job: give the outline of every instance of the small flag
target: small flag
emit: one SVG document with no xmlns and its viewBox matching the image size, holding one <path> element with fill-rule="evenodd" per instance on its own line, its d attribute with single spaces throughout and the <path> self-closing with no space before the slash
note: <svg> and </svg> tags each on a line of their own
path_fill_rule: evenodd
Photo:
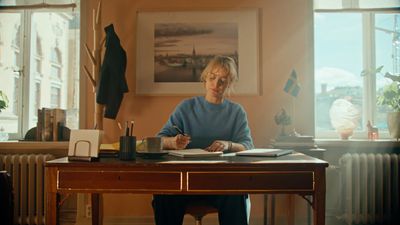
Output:
<svg viewBox="0 0 400 225">
<path fill-rule="evenodd" d="M 285 92 L 295 97 L 299 94 L 300 88 L 300 87 L 299 83 L 297 79 L 297 75 L 295 71 L 296 70 L 292 70 L 291 74 L 286 83 L 284 89 Z"/>
</svg>

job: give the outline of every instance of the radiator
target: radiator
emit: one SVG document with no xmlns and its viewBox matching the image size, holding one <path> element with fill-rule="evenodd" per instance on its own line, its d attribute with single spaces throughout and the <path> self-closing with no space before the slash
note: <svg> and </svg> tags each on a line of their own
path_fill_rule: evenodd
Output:
<svg viewBox="0 0 400 225">
<path fill-rule="evenodd" d="M 14 224 L 22 224 L 20 225 L 31 224 L 40 225 L 45 224 L 45 217 L 44 172 L 44 162 L 53 159 L 54 156 L 47 154 L 10 154 L 6 155 L 0 155 L 0 170 L 6 170 L 11 174 L 14 193 Z"/>
<path fill-rule="evenodd" d="M 393 154 L 374 154 L 345 154 L 339 159 L 341 188 L 341 204 L 342 215 L 347 224 L 399 224 L 399 200 L 399 155 Z"/>
</svg>

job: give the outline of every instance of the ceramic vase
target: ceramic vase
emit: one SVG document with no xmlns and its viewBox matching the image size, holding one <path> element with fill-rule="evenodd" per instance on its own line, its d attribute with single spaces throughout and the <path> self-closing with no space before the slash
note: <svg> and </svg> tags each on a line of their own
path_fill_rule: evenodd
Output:
<svg viewBox="0 0 400 225">
<path fill-rule="evenodd" d="M 389 133 L 392 138 L 396 138 L 397 140 L 398 141 L 400 137 L 400 112 L 389 112 L 387 115 L 387 122 Z"/>
</svg>

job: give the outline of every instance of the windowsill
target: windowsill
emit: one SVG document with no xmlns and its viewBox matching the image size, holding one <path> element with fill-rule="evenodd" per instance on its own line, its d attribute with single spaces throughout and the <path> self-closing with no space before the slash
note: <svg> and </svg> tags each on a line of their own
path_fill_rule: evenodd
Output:
<svg viewBox="0 0 400 225">
<path fill-rule="evenodd" d="M 67 155 L 69 142 L 65 141 L 61 142 L 51 142 L 29 141 L 6 141 L 4 142 L 0 142 L 0 154 L 37 154 L 41 153 L 46 154 L 52 154 L 58 157 L 62 157 Z"/>
<path fill-rule="evenodd" d="M 357 139 L 342 140 L 340 139 L 315 139 L 315 143 L 319 146 L 318 147 L 327 149 L 332 148 L 344 148 L 349 149 L 347 148 L 364 149 L 400 149 L 400 141 L 397 141 L 393 139 L 381 139 L 377 140 Z"/>
<path fill-rule="evenodd" d="M 8 140 L 10 141 L 6 141 L 0 142 L 0 149 L 13 148 L 28 148 L 26 147 L 37 149 L 37 148 L 44 149 L 63 149 L 68 148 L 68 141 L 50 141 L 46 142 L 38 141 L 24 141 L 12 140 Z"/>
</svg>

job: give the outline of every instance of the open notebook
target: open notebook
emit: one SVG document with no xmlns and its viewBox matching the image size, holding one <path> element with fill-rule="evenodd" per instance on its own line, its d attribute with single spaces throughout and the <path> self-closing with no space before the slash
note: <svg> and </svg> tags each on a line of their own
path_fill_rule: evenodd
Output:
<svg viewBox="0 0 400 225">
<path fill-rule="evenodd" d="M 237 156 L 257 156 L 272 157 L 276 157 L 284 155 L 290 154 L 294 151 L 293 150 L 283 149 L 250 149 L 252 150 L 247 150 L 239 152 L 236 153 Z"/>
<path fill-rule="evenodd" d="M 189 158 L 198 157 L 206 157 L 219 156 L 223 154 L 223 152 L 209 152 L 205 150 L 201 149 L 186 149 L 182 150 L 170 150 L 168 151 L 170 155 L 172 155 L 182 157 L 191 157 Z"/>
</svg>

